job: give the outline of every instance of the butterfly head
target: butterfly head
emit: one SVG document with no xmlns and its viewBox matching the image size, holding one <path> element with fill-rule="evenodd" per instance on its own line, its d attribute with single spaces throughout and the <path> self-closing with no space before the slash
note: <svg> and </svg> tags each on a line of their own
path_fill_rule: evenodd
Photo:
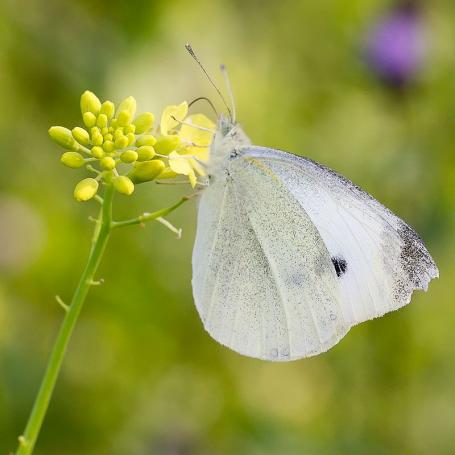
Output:
<svg viewBox="0 0 455 455">
<path fill-rule="evenodd" d="M 214 142 L 220 142 L 218 141 L 226 142 L 237 145 L 242 145 L 249 144 L 250 140 L 244 132 L 242 128 L 239 124 L 228 117 L 221 115 L 218 119 Z"/>
<path fill-rule="evenodd" d="M 223 167 L 223 164 L 229 157 L 232 153 L 232 151 L 241 146 L 250 144 L 250 141 L 239 124 L 231 121 L 233 120 L 221 115 L 218 119 L 216 131 L 210 149 L 209 168 L 218 168 L 219 166 Z"/>
</svg>

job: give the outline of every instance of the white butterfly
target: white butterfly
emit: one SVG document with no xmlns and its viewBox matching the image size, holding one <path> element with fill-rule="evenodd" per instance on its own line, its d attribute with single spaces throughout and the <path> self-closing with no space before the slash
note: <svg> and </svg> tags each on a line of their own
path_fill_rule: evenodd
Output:
<svg viewBox="0 0 455 455">
<path fill-rule="evenodd" d="M 422 241 L 412 228 L 368 194 L 339 174 L 311 160 L 280 151 L 252 145 L 239 125 L 222 117 L 219 121 L 208 164 L 208 186 L 203 190 L 198 209 L 198 224 L 193 256 L 193 292 L 196 305 L 205 328 L 214 339 L 241 354 L 266 360 L 287 361 L 315 355 L 330 349 L 355 325 L 397 309 L 410 302 L 412 292 L 416 289 L 426 290 L 431 279 L 438 277 L 438 269 Z"/>
</svg>

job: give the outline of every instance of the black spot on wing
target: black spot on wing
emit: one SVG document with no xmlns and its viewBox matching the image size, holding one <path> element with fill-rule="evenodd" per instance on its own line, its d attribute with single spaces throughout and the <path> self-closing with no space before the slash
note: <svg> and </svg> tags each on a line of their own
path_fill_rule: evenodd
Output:
<svg viewBox="0 0 455 455">
<path fill-rule="evenodd" d="M 345 259 L 338 257 L 334 257 L 331 259 L 336 272 L 337 276 L 338 277 L 342 276 L 345 273 L 347 269 L 347 263 Z"/>
</svg>

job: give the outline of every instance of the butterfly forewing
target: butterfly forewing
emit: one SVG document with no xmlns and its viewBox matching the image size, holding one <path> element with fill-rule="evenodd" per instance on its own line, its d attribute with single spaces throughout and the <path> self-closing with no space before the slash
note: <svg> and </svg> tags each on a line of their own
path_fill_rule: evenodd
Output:
<svg viewBox="0 0 455 455">
<path fill-rule="evenodd" d="M 352 325 L 365 321 L 401 307 L 410 301 L 413 290 L 418 289 L 426 290 L 431 279 L 438 276 L 438 271 L 424 244 L 414 230 L 368 194 L 348 180 L 335 172 L 310 160 L 286 153 L 261 147 L 249 147 L 244 150 L 244 157 L 258 160 L 271 170 L 279 178 L 309 216 L 320 234 L 330 254 L 341 285 L 344 318 Z"/>
</svg>

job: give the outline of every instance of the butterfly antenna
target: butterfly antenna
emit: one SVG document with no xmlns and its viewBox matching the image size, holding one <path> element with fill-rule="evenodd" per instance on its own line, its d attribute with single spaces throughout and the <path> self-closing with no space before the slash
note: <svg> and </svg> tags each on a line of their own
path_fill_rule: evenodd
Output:
<svg viewBox="0 0 455 455">
<path fill-rule="evenodd" d="M 236 121 L 236 106 L 234 97 L 231 85 L 230 80 L 226 66 L 223 63 L 220 67 L 221 72 L 224 78 L 225 84 L 229 97 L 231 105 L 232 111 L 232 122 L 235 123 Z"/>
<path fill-rule="evenodd" d="M 190 107 L 197 102 L 203 100 L 207 102 L 215 113 L 216 117 L 220 116 L 219 115 L 215 107 L 209 98 L 205 97 L 199 97 L 197 98 L 196 98 L 189 103 L 188 107 Z"/>
<path fill-rule="evenodd" d="M 230 108 L 223 95 L 212 79 L 207 72 L 197 56 L 189 43 L 185 44 L 186 49 L 190 55 L 196 62 L 203 72 L 212 86 L 214 87 L 224 104 L 228 112 L 231 121 L 233 121 L 233 116 Z"/>
</svg>

